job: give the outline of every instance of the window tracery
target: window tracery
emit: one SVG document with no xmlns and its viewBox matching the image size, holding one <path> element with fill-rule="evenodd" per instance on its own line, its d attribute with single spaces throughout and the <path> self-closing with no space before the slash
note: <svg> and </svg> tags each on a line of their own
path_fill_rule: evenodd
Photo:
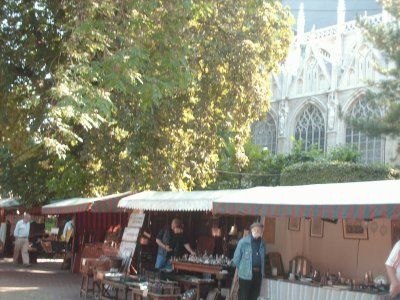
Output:
<svg viewBox="0 0 400 300">
<path fill-rule="evenodd" d="M 346 127 L 346 145 L 352 146 L 361 153 L 361 160 L 365 163 L 369 163 L 380 162 L 383 160 L 384 140 L 380 137 L 375 137 L 366 135 L 365 133 L 348 125 Z M 363 119 L 379 117 L 383 114 L 378 107 L 369 102 L 364 98 L 363 98 L 355 104 L 350 113 L 350 118 Z"/>
<path fill-rule="evenodd" d="M 325 150 L 325 132 L 326 130 L 325 121 L 321 112 L 318 108 L 313 105 L 309 104 L 303 111 L 298 120 L 296 125 L 295 132 L 295 139 L 297 140 L 301 139 L 303 142 L 302 148 L 306 151 L 310 150 L 314 144 L 319 149 Z"/>
</svg>

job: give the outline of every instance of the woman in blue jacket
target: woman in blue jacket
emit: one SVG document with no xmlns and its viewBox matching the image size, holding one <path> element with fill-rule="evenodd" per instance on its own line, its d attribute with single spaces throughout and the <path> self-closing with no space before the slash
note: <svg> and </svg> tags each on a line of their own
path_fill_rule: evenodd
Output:
<svg viewBox="0 0 400 300">
<path fill-rule="evenodd" d="M 263 229 L 263 223 L 255 222 L 250 227 L 251 233 L 240 240 L 235 251 L 233 261 L 238 271 L 239 285 L 238 300 L 257 300 L 260 293 L 261 283 L 264 273 L 264 262 L 266 250 L 265 242 L 262 239 Z"/>
</svg>

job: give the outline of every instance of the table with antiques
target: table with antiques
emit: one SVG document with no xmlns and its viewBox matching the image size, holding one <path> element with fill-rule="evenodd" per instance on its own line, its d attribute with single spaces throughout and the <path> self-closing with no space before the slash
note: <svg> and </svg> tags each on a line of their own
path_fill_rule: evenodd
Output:
<svg viewBox="0 0 400 300">
<path fill-rule="evenodd" d="M 124 281 L 121 281 L 119 277 L 115 278 L 106 278 L 101 281 L 100 288 L 100 300 L 106 300 L 113 299 L 118 300 L 119 298 L 119 291 L 122 290 L 123 294 L 123 300 L 127 300 L 129 287 Z"/>
<path fill-rule="evenodd" d="M 232 268 L 232 261 L 225 256 L 221 255 L 221 256 L 204 255 L 199 257 L 193 256 L 185 256 L 180 259 L 174 259 L 172 262 L 172 266 L 174 270 L 181 270 L 190 272 L 203 273 L 207 273 L 215 276 L 218 283 L 218 294 L 221 294 L 221 282 L 226 279 L 229 273 L 228 270 Z M 193 285 L 196 289 L 198 291 L 197 295 L 197 299 L 199 299 L 199 296 L 202 291 L 202 287 L 206 283 L 198 283 L 200 284 Z M 207 282 L 206 286 L 211 287 L 210 282 Z"/>
<path fill-rule="evenodd" d="M 141 289 L 137 287 L 132 287 L 132 286 L 128 288 L 131 292 L 131 300 L 142 300 L 146 297 L 147 293 L 147 291 L 141 290 Z"/>
<path fill-rule="evenodd" d="M 218 265 L 213 265 L 194 263 L 189 262 L 173 261 L 172 266 L 174 270 L 182 270 L 192 272 L 215 274 L 220 273 L 222 270 L 222 266 Z"/>
<path fill-rule="evenodd" d="M 390 298 L 388 292 L 383 290 L 373 288 L 373 287 L 360 289 L 362 288 L 351 287 L 344 285 L 327 285 L 321 286 L 320 283 L 314 283 L 311 281 L 292 280 L 267 278 L 268 279 L 263 279 L 261 291 L 261 296 L 270 300 L 323 300 L 328 299 L 355 300 L 389 300 Z"/>
<path fill-rule="evenodd" d="M 210 289 L 215 285 L 215 281 L 212 279 L 204 279 L 193 276 L 187 275 L 176 275 L 170 278 L 175 281 L 179 282 L 180 286 L 181 286 L 183 291 L 187 291 L 191 289 L 194 289 L 196 294 L 196 300 L 198 300 L 201 298 L 205 299 Z"/>
</svg>

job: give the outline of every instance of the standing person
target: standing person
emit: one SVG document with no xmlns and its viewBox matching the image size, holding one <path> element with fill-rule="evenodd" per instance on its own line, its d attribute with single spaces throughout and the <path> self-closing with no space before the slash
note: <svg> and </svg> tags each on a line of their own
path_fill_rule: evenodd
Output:
<svg viewBox="0 0 400 300">
<path fill-rule="evenodd" d="M 15 246 L 14 250 L 13 259 L 14 264 L 17 264 L 18 262 L 19 253 L 21 252 L 23 263 L 25 267 L 30 267 L 28 249 L 29 243 L 28 239 L 30 230 L 30 224 L 29 222 L 31 218 L 29 214 L 25 212 L 23 219 L 19 220 L 16 225 L 14 232 L 15 242 Z"/>
<path fill-rule="evenodd" d="M 385 264 L 386 266 L 387 273 L 390 281 L 390 297 L 393 299 L 400 300 L 400 241 L 398 241 L 393 248 Z"/>
<path fill-rule="evenodd" d="M 63 230 L 63 234 L 62 236 L 64 241 L 65 241 L 68 243 L 71 237 L 73 237 L 75 228 L 75 216 L 73 216 L 70 220 L 66 222 Z"/>
<path fill-rule="evenodd" d="M 234 253 L 233 261 L 237 269 L 239 282 L 238 300 L 256 300 L 260 293 L 261 283 L 264 273 L 264 264 L 266 249 L 265 243 L 262 239 L 263 229 L 263 223 L 255 222 L 250 227 L 251 234 L 244 237 L 240 240 Z"/>
<path fill-rule="evenodd" d="M 172 269 L 172 266 L 170 260 L 172 256 L 180 256 L 182 253 L 184 248 L 194 256 L 195 253 L 190 246 L 183 233 L 183 228 L 182 223 L 180 219 L 174 218 L 172 221 L 170 226 L 165 227 L 157 234 L 156 241 L 158 248 L 157 256 L 155 266 L 156 269 Z"/>
</svg>

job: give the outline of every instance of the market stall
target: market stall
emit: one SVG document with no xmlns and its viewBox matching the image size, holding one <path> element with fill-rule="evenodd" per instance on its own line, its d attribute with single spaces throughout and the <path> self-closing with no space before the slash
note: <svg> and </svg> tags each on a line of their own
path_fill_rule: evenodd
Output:
<svg viewBox="0 0 400 300">
<path fill-rule="evenodd" d="M 84 249 L 87 244 L 103 243 L 106 238 L 113 237 L 110 243 L 118 241 L 120 230 L 127 224 L 128 218 L 128 213 L 121 210 L 117 207 L 119 200 L 133 193 L 127 192 L 99 197 L 87 198 L 75 198 L 57 201 L 51 203 L 42 207 L 42 213 L 45 215 L 54 215 L 69 216 L 70 220 L 74 215 L 75 221 L 75 231 L 73 253 L 79 258 Z M 79 266 L 77 262 L 74 267 L 75 271 L 79 270 Z M 92 248 L 98 248 L 95 244 Z M 60 240 L 58 235 L 57 240 Z M 119 231 L 115 230 L 116 227 Z M 96 252 L 95 250 L 90 252 Z M 79 260 L 74 261 L 79 262 Z"/>
<path fill-rule="evenodd" d="M 384 299 L 386 292 L 379 290 L 379 285 L 386 283 L 384 263 L 391 249 L 393 241 L 398 239 L 396 225 L 400 217 L 400 202 L 397 195 L 400 190 L 400 181 L 377 181 L 296 186 L 258 187 L 240 191 L 226 197 L 218 199 L 213 203 L 213 213 L 219 215 L 245 215 L 260 216 L 265 219 L 266 225 L 264 236 L 268 236 L 267 244 L 268 252 L 276 252 L 281 255 L 284 273 L 279 279 L 273 276 L 263 282 L 264 292 L 263 296 L 269 295 L 271 299 L 314 299 L 294 297 L 292 292 L 288 293 L 281 289 L 297 290 L 299 285 L 312 282 L 312 288 L 318 288 L 321 283 L 326 287 L 322 290 L 327 295 L 336 289 L 357 291 L 357 297 L 351 299 Z M 315 276 L 299 272 L 292 259 L 299 257 L 306 258 L 312 265 Z M 294 280 L 288 280 L 289 274 L 293 272 Z M 316 299 L 329 299 L 324 296 Z"/>
<path fill-rule="evenodd" d="M 196 259 L 186 256 L 174 259 L 172 264 L 175 271 L 168 279 L 178 281 L 184 291 L 189 287 L 194 287 L 197 299 L 207 294 L 209 289 L 223 278 L 225 278 L 227 264 L 222 253 L 222 247 L 218 248 L 217 244 L 222 241 L 221 227 L 225 224 L 211 215 L 212 202 L 217 199 L 232 194 L 233 190 L 223 190 L 219 191 L 166 192 L 147 191 L 132 195 L 121 200 L 119 204 L 120 208 L 146 212 L 143 232 L 147 232 L 151 239 L 147 245 L 138 245 L 136 257 L 139 273 L 149 275 L 154 268 L 157 246 L 155 242 L 155 235 L 165 226 L 170 226 L 171 220 L 177 217 L 183 221 L 186 234 L 192 247 L 197 252 Z M 211 275 L 208 279 L 201 278 L 205 272 Z M 154 259 L 145 263 L 146 256 Z M 223 276 L 218 276 L 222 272 Z"/>
</svg>

